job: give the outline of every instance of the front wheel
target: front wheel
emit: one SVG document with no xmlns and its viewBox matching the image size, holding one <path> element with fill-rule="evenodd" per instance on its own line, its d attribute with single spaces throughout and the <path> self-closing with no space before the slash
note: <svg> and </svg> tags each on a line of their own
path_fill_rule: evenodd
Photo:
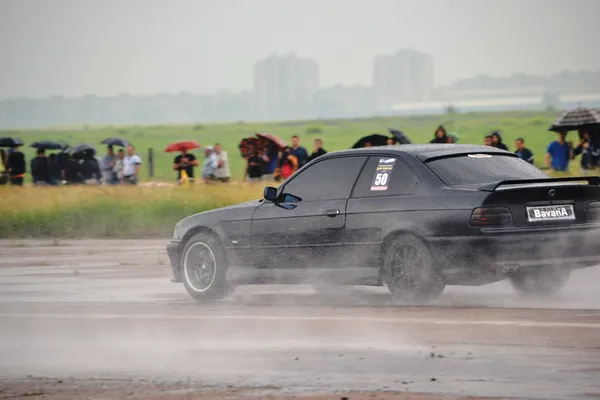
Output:
<svg viewBox="0 0 600 400">
<path fill-rule="evenodd" d="M 441 295 L 445 287 L 445 283 L 440 274 L 435 268 L 431 254 L 427 246 L 418 238 L 412 235 L 402 235 L 395 238 L 385 251 L 382 275 L 383 280 L 396 301 L 406 304 L 415 304 L 426 303 L 435 299 Z"/>
<path fill-rule="evenodd" d="M 510 276 L 511 283 L 520 294 L 526 296 L 550 296 L 555 294 L 564 288 L 570 277 L 570 270 L 555 268 L 540 268 L 529 271 L 520 271 L 515 274 Z"/>
<path fill-rule="evenodd" d="M 183 282 L 187 291 L 195 300 L 202 301 L 208 301 L 220 299 L 226 297 L 233 292 L 235 288 L 226 282 L 227 266 L 223 250 L 218 240 L 211 235 L 203 233 L 199 233 L 191 237 L 187 242 L 183 250 L 181 257 L 181 263 Z"/>
</svg>

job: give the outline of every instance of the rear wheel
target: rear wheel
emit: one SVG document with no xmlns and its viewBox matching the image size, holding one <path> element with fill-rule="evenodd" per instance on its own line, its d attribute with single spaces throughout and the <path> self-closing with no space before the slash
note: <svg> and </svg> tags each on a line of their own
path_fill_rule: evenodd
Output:
<svg viewBox="0 0 600 400">
<path fill-rule="evenodd" d="M 510 276 L 511 283 L 520 294 L 526 296 L 550 296 L 555 294 L 564 288 L 570 277 L 570 270 L 557 268 L 540 268 L 535 270 L 525 271 L 520 271 L 515 274 Z"/>
<path fill-rule="evenodd" d="M 426 245 L 418 238 L 412 235 L 402 235 L 395 238 L 385 251 L 382 275 L 383 280 L 396 301 L 407 304 L 413 304 L 426 303 L 439 297 L 445 288 L 445 283 L 439 273 L 434 266 L 433 260 L 430 252 Z"/>
<path fill-rule="evenodd" d="M 218 240 L 211 235 L 204 233 L 200 233 L 194 235 L 187 241 L 182 253 L 181 260 L 182 276 L 184 285 L 188 293 L 195 299 L 199 301 L 208 301 L 220 299 L 225 297 L 232 293 L 235 288 L 226 281 L 227 266 L 223 250 Z"/>
</svg>

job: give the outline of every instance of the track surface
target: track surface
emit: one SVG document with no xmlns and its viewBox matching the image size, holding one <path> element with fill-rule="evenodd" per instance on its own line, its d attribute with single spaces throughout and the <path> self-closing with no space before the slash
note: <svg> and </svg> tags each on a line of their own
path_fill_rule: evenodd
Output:
<svg viewBox="0 0 600 400">
<path fill-rule="evenodd" d="M 170 270 L 162 241 L 0 241 L 0 398 L 43 392 L 49 398 L 97 398 L 73 390 L 100 390 L 94 382 L 101 379 L 106 397 L 116 384 L 114 398 L 181 398 L 197 388 L 210 386 L 229 391 L 204 397 L 225 398 L 237 387 L 234 397 L 256 393 L 307 395 L 317 392 L 400 392 L 543 399 L 600 398 L 600 267 L 578 271 L 562 294 L 552 301 L 523 301 L 506 282 L 479 287 L 451 287 L 431 307 L 407 308 L 390 306 L 385 288 L 358 288 L 343 294 L 317 295 L 309 286 L 240 287 L 231 299 L 212 305 L 197 305 L 179 284 L 169 283 Z M 163 397 L 156 397 L 148 384 L 140 390 L 146 380 L 160 386 Z M 58 378 L 67 386 L 64 390 L 55 384 Z"/>
</svg>

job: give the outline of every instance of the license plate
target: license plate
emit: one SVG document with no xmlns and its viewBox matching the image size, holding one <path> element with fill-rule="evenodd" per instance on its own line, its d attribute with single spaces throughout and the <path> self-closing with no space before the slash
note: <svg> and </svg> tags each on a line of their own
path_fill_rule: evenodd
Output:
<svg viewBox="0 0 600 400">
<path fill-rule="evenodd" d="M 544 206 L 526 207 L 528 216 L 528 221 L 531 222 L 558 221 L 556 220 L 575 220 L 575 215 L 573 205 L 553 205 L 551 206 Z"/>
</svg>

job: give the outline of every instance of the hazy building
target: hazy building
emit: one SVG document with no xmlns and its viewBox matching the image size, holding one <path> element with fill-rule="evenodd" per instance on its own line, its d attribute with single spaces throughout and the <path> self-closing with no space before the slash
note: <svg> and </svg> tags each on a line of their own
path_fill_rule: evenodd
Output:
<svg viewBox="0 0 600 400">
<path fill-rule="evenodd" d="M 433 62 L 430 55 L 416 51 L 405 49 L 391 55 L 378 56 L 374 58 L 373 75 L 373 86 L 377 109 L 382 110 L 388 110 L 395 104 L 401 103 L 427 101 L 431 99 L 433 88 Z"/>
<path fill-rule="evenodd" d="M 319 71 L 317 62 L 313 59 L 307 58 L 299 58 L 293 53 L 286 56 L 272 55 L 256 63 L 255 67 L 254 92 L 257 110 L 260 117 L 267 118 L 283 118 L 287 117 L 296 118 L 304 116 L 311 112 L 314 95 L 319 85 Z"/>
</svg>

